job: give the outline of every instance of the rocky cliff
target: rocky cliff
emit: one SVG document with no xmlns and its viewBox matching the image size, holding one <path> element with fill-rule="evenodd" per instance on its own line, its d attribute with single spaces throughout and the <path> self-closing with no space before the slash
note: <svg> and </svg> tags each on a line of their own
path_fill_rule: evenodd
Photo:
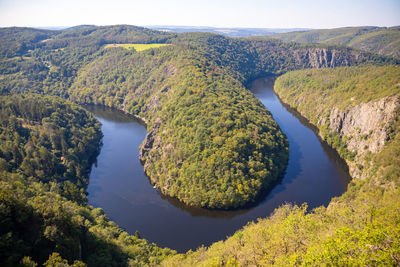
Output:
<svg viewBox="0 0 400 267">
<path fill-rule="evenodd" d="M 381 152 L 385 146 L 394 137 L 393 129 L 397 127 L 396 122 L 400 109 L 400 85 L 399 81 L 400 67 L 395 65 L 385 66 L 367 66 L 312 69 L 291 72 L 281 76 L 277 80 L 274 87 L 281 100 L 295 109 L 319 129 L 319 135 L 329 144 L 339 152 L 340 156 L 344 158 L 348 163 L 351 176 L 355 178 L 365 178 L 371 173 L 370 162 L 371 158 Z M 329 51 L 318 50 L 315 64 L 336 64 L 330 60 Z"/>
<path fill-rule="evenodd" d="M 208 91 L 188 83 L 182 83 L 182 88 L 193 87 L 189 90 L 184 89 L 179 94 L 173 82 L 185 80 L 189 77 L 185 76 L 186 70 L 170 64 L 157 68 L 165 79 L 149 79 L 142 85 L 140 90 L 129 93 L 124 102 L 127 107 L 135 99 L 149 90 L 153 91 L 152 95 L 147 98 L 139 114 L 148 122 L 148 134 L 140 149 L 140 159 L 144 166 L 144 169 L 152 184 L 164 194 L 172 196 L 177 196 L 186 203 L 192 205 L 192 197 L 187 197 L 181 188 L 182 182 L 178 182 L 182 177 L 191 175 L 193 180 L 197 180 L 200 172 L 185 174 L 194 167 L 188 165 L 188 158 L 195 158 L 191 155 L 183 153 L 179 142 L 175 142 L 170 138 L 172 135 L 183 136 L 187 139 L 193 138 L 199 131 L 197 124 L 193 124 L 193 130 L 188 131 L 186 135 L 176 132 L 168 126 L 169 122 L 176 120 L 175 113 L 162 116 L 160 111 L 169 103 L 175 102 L 169 110 L 174 110 L 182 101 L 174 102 L 179 98 L 189 92 L 188 101 L 193 104 L 184 108 L 188 110 L 189 117 L 193 111 L 189 106 L 197 105 L 195 99 L 203 102 Z M 285 56 L 289 58 L 288 68 L 330 68 L 362 63 L 371 59 L 369 54 L 345 48 L 323 47 L 299 47 L 286 49 L 271 45 L 258 47 L 259 62 L 255 65 L 270 72 L 281 71 Z M 234 62 L 224 62 L 225 53 L 221 53 L 220 60 L 234 69 L 242 70 L 253 65 L 236 67 Z M 228 87 L 232 92 L 238 89 L 231 83 Z M 197 98 L 195 91 L 202 90 Z M 208 156 L 204 161 L 208 161 L 213 156 Z M 251 70 L 249 73 L 257 73 L 257 70 Z M 195 165 L 199 164 L 200 160 L 196 160 Z M 219 178 L 225 174 L 218 173 Z M 216 73 L 210 70 L 205 73 Z M 198 169 L 208 169 L 202 166 Z M 182 76 L 178 80 L 177 75 Z M 203 192 L 201 198 L 205 198 Z M 357 150 L 356 145 L 353 150 Z M 210 192 L 209 188 L 205 191 Z M 163 81 L 158 83 L 157 80 Z M 212 68 L 211 64 L 208 68 Z"/>
<path fill-rule="evenodd" d="M 343 66 L 350 66 L 356 62 L 360 62 L 364 60 L 368 60 L 368 56 L 362 54 L 357 51 L 353 50 L 349 50 L 345 51 L 345 49 L 340 50 L 332 48 L 307 48 L 303 49 L 294 50 L 293 53 L 295 60 L 298 65 L 305 64 L 309 67 L 316 68 L 321 68 Z"/>
<path fill-rule="evenodd" d="M 400 95 L 382 98 L 378 101 L 373 101 L 366 103 L 362 103 L 346 110 L 341 110 L 335 107 L 333 107 L 328 117 L 322 118 L 318 121 L 318 128 L 327 124 L 329 129 L 340 136 L 346 145 L 348 150 L 356 154 L 355 161 L 348 161 L 351 176 L 357 178 L 364 177 L 365 173 L 361 169 L 368 169 L 367 162 L 364 162 L 365 158 L 368 153 L 376 153 L 380 152 L 385 144 L 390 138 L 391 126 L 396 116 L 396 112 L 400 109 Z"/>
</svg>

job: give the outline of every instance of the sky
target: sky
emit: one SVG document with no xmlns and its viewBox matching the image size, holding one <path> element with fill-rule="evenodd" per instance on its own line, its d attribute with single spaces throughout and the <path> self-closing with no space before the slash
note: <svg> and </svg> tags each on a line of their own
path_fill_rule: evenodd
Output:
<svg viewBox="0 0 400 267">
<path fill-rule="evenodd" d="M 103 25 L 126 24 L 143 26 L 150 25 L 203 26 L 226 27 L 277 28 L 332 28 L 348 26 L 391 26 L 400 25 L 400 0 L 262 0 L 133 0 L 70 0 L 66 1 L 56 0 L 0 0 L 0 27 L 17 26 L 42 27 L 53 26 L 73 26 L 85 24 Z"/>
</svg>

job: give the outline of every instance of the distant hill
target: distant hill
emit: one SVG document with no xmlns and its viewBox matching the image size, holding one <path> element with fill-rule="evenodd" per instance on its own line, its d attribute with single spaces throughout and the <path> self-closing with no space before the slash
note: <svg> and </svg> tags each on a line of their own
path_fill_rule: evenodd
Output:
<svg viewBox="0 0 400 267">
<path fill-rule="evenodd" d="M 88 47 L 99 46 L 110 43 L 163 43 L 170 37 L 176 36 L 175 34 L 165 33 L 141 27 L 126 25 L 103 26 L 81 25 L 63 30 L 56 36 L 45 43 L 49 47 L 56 48 L 69 46 L 80 47 Z"/>
<path fill-rule="evenodd" d="M 65 31 L 74 30 L 78 30 L 85 29 L 89 28 L 96 27 L 96 25 L 76 25 L 78 26 L 69 27 L 61 29 Z"/>
<path fill-rule="evenodd" d="M 218 242 L 208 249 L 203 247 L 186 255 L 178 255 L 166 263 L 161 261 L 176 252 L 169 249 L 162 249 L 136 236 L 130 236 L 108 219 L 101 209 L 94 209 L 85 201 L 86 171 L 79 166 L 87 166 L 90 148 L 96 141 L 96 124 L 76 105 L 45 95 L 56 95 L 80 104 L 97 104 L 117 108 L 143 119 L 146 123 L 147 135 L 138 153 L 150 182 L 161 194 L 171 196 L 190 206 L 222 209 L 239 208 L 255 203 L 278 182 L 286 166 L 289 151 L 287 139 L 270 113 L 245 85 L 255 78 L 303 69 L 322 68 L 321 72 L 296 72 L 305 92 L 311 85 L 321 85 L 316 94 L 305 93 L 313 108 L 326 107 L 328 102 L 311 96 L 325 97 L 325 84 L 334 89 L 332 96 L 341 96 L 337 103 L 360 102 L 370 95 L 376 99 L 386 92 L 398 92 L 399 70 L 400 60 L 336 45 L 287 43 L 268 37 L 233 38 L 211 33 L 173 33 L 126 25 L 115 25 L 55 31 L 26 28 L 0 28 L 0 154 L 0 266 L 67 266 L 68 262 L 78 266 L 137 266 L 254 265 L 321 265 L 325 264 L 340 265 L 395 265 L 399 251 L 400 219 L 398 213 L 400 200 L 399 149 L 400 132 L 397 118 L 387 130 L 394 143 L 380 154 L 369 155 L 367 165 L 355 164 L 360 171 L 370 165 L 381 176 L 351 182 L 346 196 L 335 198 L 329 208 L 319 207 L 312 213 L 306 211 L 306 204 L 299 207 L 286 205 L 276 210 L 270 218 L 239 231 L 224 243 Z M 356 130 L 358 135 L 347 140 L 362 141 L 366 151 L 370 133 Z M 11 96 L 19 93 L 35 93 L 41 96 Z M 380 67 L 354 68 L 363 64 L 388 66 Z M 334 72 L 339 66 L 353 66 L 353 73 L 349 68 Z M 289 89 L 298 84 L 286 79 Z M 358 95 L 353 96 L 349 91 L 355 88 Z M 357 76 L 356 82 L 344 78 Z M 332 145 L 340 144 L 337 135 Z M 365 89 L 363 80 L 372 85 Z M 339 116 L 330 116 L 338 122 Z"/>
<path fill-rule="evenodd" d="M 309 30 L 304 28 L 292 28 L 288 29 L 280 28 L 225 28 L 211 27 L 189 26 L 168 26 L 163 25 L 159 26 L 145 26 L 148 28 L 163 31 L 174 32 L 178 33 L 195 32 L 208 32 L 213 33 L 220 34 L 231 37 L 242 37 L 263 36 L 270 35 L 279 33 Z"/>
<path fill-rule="evenodd" d="M 48 30 L 22 27 L 11 27 L 7 28 L 0 28 L 0 57 L 5 56 L 10 58 L 15 56 L 19 56 L 25 53 L 29 50 L 36 48 L 42 41 L 48 39 L 57 34 L 57 32 Z"/>
<path fill-rule="evenodd" d="M 77 30 L 89 28 L 96 27 L 96 25 L 92 25 L 90 24 L 88 25 L 84 24 L 86 25 L 68 26 L 50 26 L 34 27 L 37 29 L 45 30 L 60 31 L 64 31 Z"/>
<path fill-rule="evenodd" d="M 321 43 L 345 45 L 354 48 L 392 57 L 400 58 L 400 27 L 398 26 L 388 28 L 386 27 L 377 27 L 370 26 L 366 27 L 350 27 L 307 31 L 282 33 L 273 35 L 272 37 L 288 42 L 309 43 Z"/>
</svg>

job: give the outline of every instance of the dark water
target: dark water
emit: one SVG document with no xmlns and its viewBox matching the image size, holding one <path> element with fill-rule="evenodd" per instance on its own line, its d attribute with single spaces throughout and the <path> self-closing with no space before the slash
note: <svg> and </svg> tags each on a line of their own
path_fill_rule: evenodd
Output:
<svg viewBox="0 0 400 267">
<path fill-rule="evenodd" d="M 130 117 L 119 112 L 99 107 L 87 107 L 102 122 L 103 140 L 104 145 L 97 160 L 97 166 L 93 167 L 88 188 L 89 198 L 89 203 L 94 206 L 103 208 L 106 214 L 120 226 L 131 234 L 138 230 L 142 237 L 162 247 L 166 246 L 182 252 L 199 247 L 203 244 L 207 246 L 232 234 L 250 221 L 267 216 L 277 207 L 287 202 L 301 204 L 306 201 L 311 208 L 328 204 L 332 197 L 341 195 L 345 191 L 349 178 L 345 166 L 334 151 L 320 142 L 312 130 L 305 125 L 305 121 L 301 122 L 282 105 L 272 90 L 273 79 L 258 79 L 252 85 L 252 91 L 265 104 L 290 140 L 290 152 L 288 168 L 282 182 L 275 187 L 257 206 L 249 209 L 230 211 L 219 211 L 196 208 L 190 208 L 175 200 L 162 195 L 150 185 L 138 158 L 139 146 L 145 138 L 146 130 L 144 126 Z"/>
</svg>

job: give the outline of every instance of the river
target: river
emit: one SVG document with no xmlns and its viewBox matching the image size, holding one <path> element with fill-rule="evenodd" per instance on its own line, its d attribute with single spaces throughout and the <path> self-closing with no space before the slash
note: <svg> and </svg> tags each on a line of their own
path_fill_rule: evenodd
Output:
<svg viewBox="0 0 400 267">
<path fill-rule="evenodd" d="M 103 146 L 90 175 L 90 182 L 87 189 L 89 204 L 103 209 L 108 216 L 131 235 L 138 231 L 142 237 L 162 247 L 168 247 L 183 252 L 224 239 L 251 221 L 266 217 L 276 208 L 285 203 L 301 204 L 307 202 L 310 208 L 328 204 L 332 197 L 341 195 L 346 189 L 350 178 L 345 164 L 332 149 L 318 139 L 311 126 L 302 118 L 281 103 L 273 91 L 274 78 L 263 78 L 254 81 L 250 87 L 252 91 L 270 111 L 289 140 L 289 160 L 287 169 L 282 180 L 262 201 L 252 208 L 230 211 L 219 211 L 188 207 L 176 200 L 165 196 L 151 186 L 139 160 L 139 146 L 144 140 L 146 133 L 145 126 L 133 118 L 118 111 L 96 106 L 86 106 L 102 124 Z"/>
</svg>

